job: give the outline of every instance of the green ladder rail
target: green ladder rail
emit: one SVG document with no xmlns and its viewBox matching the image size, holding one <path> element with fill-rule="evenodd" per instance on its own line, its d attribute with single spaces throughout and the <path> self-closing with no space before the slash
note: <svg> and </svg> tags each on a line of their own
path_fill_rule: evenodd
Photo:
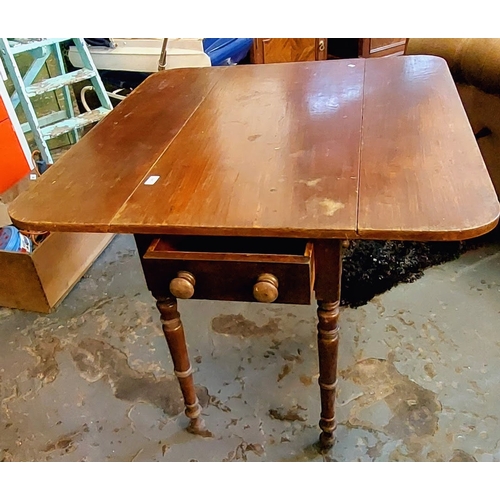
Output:
<svg viewBox="0 0 500 500">
<path fill-rule="evenodd" d="M 76 142 L 79 138 L 78 129 L 98 121 L 111 111 L 113 107 L 87 46 L 83 38 L 8 39 L 0 37 L 0 51 L 8 74 L 16 90 L 10 97 L 14 107 L 21 105 L 28 122 L 22 125 L 23 132 L 32 131 L 36 145 L 44 161 L 48 164 L 52 164 L 53 160 L 47 141 L 66 133 L 72 133 Z M 84 80 L 90 80 L 100 102 L 100 106 L 93 110 L 75 116 L 70 90 L 71 85 Z M 64 104 L 64 109 L 38 118 L 30 98 L 62 88 Z M 83 68 L 67 73 L 64 63 L 60 43 L 72 40 L 82 60 Z M 59 75 L 34 83 L 35 79 L 51 54 L 53 53 Z M 14 55 L 29 52 L 33 58 L 33 62 L 28 70 L 22 76 Z"/>
</svg>

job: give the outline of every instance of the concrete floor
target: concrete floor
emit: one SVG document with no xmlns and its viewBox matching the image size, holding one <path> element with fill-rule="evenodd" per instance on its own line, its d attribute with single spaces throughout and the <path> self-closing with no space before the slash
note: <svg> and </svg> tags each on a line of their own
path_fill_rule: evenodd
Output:
<svg viewBox="0 0 500 500">
<path fill-rule="evenodd" d="M 358 309 L 342 309 L 341 318 L 340 377 L 337 405 L 338 425 L 336 445 L 326 454 L 318 451 L 319 390 L 317 384 L 316 319 L 315 306 L 291 306 L 189 301 L 180 304 L 209 437 L 195 436 L 184 431 L 187 422 L 154 302 L 145 285 L 132 237 L 119 235 L 53 315 L 48 316 L 0 308 L 0 460 L 10 461 L 500 461 L 500 246 L 494 245 L 470 252 L 455 261 L 428 270 L 423 278 L 411 284 L 400 285 Z"/>
</svg>

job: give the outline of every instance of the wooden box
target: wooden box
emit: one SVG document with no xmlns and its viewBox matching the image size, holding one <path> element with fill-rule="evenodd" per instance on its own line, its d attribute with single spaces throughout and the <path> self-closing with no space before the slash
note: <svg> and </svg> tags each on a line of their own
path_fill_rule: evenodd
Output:
<svg viewBox="0 0 500 500">
<path fill-rule="evenodd" d="M 70 291 L 110 242 L 114 235 L 109 234 L 61 233 L 51 233 L 31 254 L 16 252 L 0 251 L 0 306 L 44 313 L 48 313 L 54 310 Z M 24 179 L 5 192 L 0 195 L 0 201 L 8 205 L 26 185 L 30 180 Z"/>
</svg>

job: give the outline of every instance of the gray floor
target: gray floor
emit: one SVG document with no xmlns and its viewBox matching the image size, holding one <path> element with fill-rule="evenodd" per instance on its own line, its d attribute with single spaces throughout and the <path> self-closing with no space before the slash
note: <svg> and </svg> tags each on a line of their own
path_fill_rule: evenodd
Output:
<svg viewBox="0 0 500 500">
<path fill-rule="evenodd" d="M 0 308 L 0 460 L 11 461 L 500 461 L 500 334 L 500 246 L 491 246 L 464 254 L 459 260 L 428 270 L 420 281 L 397 287 L 357 309 L 343 309 L 341 316 L 340 380 L 337 404 L 338 426 L 336 444 L 329 453 L 320 453 L 317 447 L 319 410 L 315 331 L 315 307 L 186 301 L 181 307 L 209 437 L 194 436 L 183 430 L 187 422 L 154 303 L 146 288 L 132 238 L 119 235 L 54 314 L 41 315 Z"/>
</svg>

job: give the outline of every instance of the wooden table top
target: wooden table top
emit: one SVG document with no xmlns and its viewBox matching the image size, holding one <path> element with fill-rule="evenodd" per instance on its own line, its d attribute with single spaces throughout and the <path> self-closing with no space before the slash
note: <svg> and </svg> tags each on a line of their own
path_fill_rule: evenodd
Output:
<svg viewBox="0 0 500 500">
<path fill-rule="evenodd" d="M 387 58 L 169 70 L 151 76 L 84 137 L 9 207 L 11 217 L 18 227 L 55 231 L 215 235 L 436 240 L 461 239 L 483 234 L 495 226 L 500 212 L 498 200 L 445 61 L 432 56 L 402 56 Z"/>
</svg>

